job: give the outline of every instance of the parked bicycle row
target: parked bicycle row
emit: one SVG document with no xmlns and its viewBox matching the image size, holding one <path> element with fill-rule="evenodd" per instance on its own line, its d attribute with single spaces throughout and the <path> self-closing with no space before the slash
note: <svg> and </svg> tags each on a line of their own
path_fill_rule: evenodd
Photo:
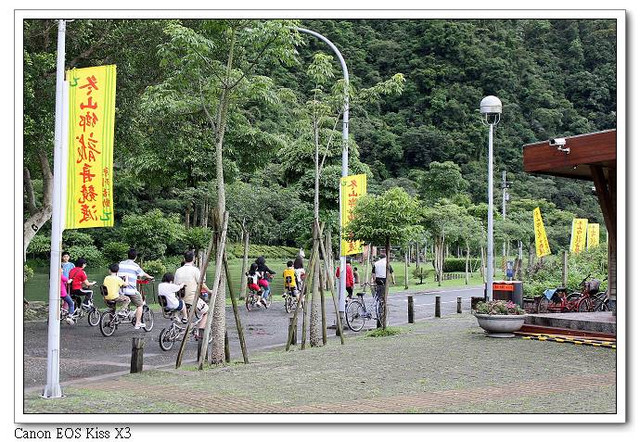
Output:
<svg viewBox="0 0 640 442">
<path fill-rule="evenodd" d="M 610 311 L 609 291 L 600 291 L 601 280 L 595 279 L 591 279 L 591 274 L 583 279 L 579 285 L 580 291 L 568 294 L 568 289 L 564 287 L 546 290 L 543 295 L 536 299 L 535 306 L 536 313 L 558 312 L 583 312 Z"/>
</svg>

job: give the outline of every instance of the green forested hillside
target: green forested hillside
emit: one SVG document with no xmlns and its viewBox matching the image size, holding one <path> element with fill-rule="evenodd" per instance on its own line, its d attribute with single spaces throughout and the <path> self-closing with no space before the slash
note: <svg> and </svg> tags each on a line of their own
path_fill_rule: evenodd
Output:
<svg viewBox="0 0 640 442">
<path fill-rule="evenodd" d="M 486 128 L 482 126 L 477 108 L 484 95 L 496 95 L 503 101 L 504 113 L 495 138 L 496 202 L 501 201 L 500 172 L 506 170 L 511 184 L 508 222 L 496 227 L 508 241 L 532 242 L 531 208 L 541 206 L 553 250 L 567 246 L 569 224 L 574 215 L 603 223 L 590 183 L 522 174 L 522 144 L 616 127 L 616 22 L 611 20 L 308 20 L 286 23 L 312 29 L 328 37 L 343 53 L 350 72 L 352 99 L 350 119 L 350 173 L 368 173 L 370 193 L 399 185 L 428 204 L 455 203 L 483 223 L 482 205 L 486 198 Z M 277 59 L 282 48 L 274 43 L 260 47 L 252 30 L 259 27 L 256 21 L 166 20 L 77 20 L 67 25 L 66 68 L 116 63 L 118 69 L 115 150 L 115 228 L 90 230 L 76 245 L 99 250 L 115 240 L 143 247 L 145 241 L 125 229 L 133 223 L 176 228 L 166 235 L 167 249 L 155 254 L 174 254 L 197 242 L 194 228 L 209 225 L 205 212 L 215 201 L 214 137 L 201 98 L 207 93 L 215 95 L 211 72 L 228 62 L 229 28 L 237 29 L 237 52 L 232 64 L 239 82 L 250 77 L 232 95 L 224 144 L 224 167 L 232 237 L 238 239 L 243 220 L 255 243 L 300 246 L 308 239 L 313 212 L 313 123 L 318 123 L 320 147 L 329 149 L 320 185 L 320 215 L 336 230 L 338 178 L 340 174 L 341 122 L 336 120 L 341 101 L 334 96 L 343 75 L 335 58 L 324 69 L 318 51 L 334 56 L 324 43 L 302 34 L 295 41 L 297 56 L 292 60 Z M 55 83 L 56 22 L 51 20 L 24 21 L 24 104 L 25 220 L 41 208 L 52 160 Z M 205 53 L 208 61 L 201 70 L 194 68 L 199 52 Z M 41 230 L 30 249 L 46 247 Z"/>
</svg>

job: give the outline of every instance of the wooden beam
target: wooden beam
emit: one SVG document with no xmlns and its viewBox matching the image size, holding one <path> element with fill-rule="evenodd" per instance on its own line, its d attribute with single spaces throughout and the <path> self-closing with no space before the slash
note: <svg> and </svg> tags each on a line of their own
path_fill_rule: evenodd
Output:
<svg viewBox="0 0 640 442">
<path fill-rule="evenodd" d="M 608 184 L 603 171 L 603 167 L 591 166 L 591 172 L 595 186 L 599 202 L 609 235 L 610 241 L 615 241 L 616 237 L 616 214 L 615 214 L 613 198 L 611 191 L 612 190 Z"/>
</svg>

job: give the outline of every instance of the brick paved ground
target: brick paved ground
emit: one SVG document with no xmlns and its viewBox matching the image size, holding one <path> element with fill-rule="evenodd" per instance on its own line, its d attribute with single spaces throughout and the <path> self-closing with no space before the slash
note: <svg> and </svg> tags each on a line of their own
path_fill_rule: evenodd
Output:
<svg viewBox="0 0 640 442">
<path fill-rule="evenodd" d="M 403 334 L 384 338 L 350 337 L 343 347 L 335 338 L 325 347 L 285 353 L 281 350 L 251 356 L 252 364 L 246 365 L 237 363 L 200 372 L 191 367 L 147 371 L 138 375 L 127 375 L 83 385 L 76 384 L 65 388 L 65 398 L 58 401 L 43 400 L 35 393 L 25 393 L 25 413 L 57 412 L 62 406 L 69 414 L 115 412 L 144 413 L 485 413 L 616 413 L 616 350 L 519 339 L 494 339 L 485 337 L 470 314 L 462 314 L 428 321 L 403 328 Z"/>
</svg>

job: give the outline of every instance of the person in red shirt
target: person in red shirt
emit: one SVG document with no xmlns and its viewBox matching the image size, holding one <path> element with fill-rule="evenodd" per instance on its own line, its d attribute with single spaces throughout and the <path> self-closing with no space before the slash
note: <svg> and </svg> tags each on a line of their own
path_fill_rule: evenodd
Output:
<svg viewBox="0 0 640 442">
<path fill-rule="evenodd" d="M 353 294 L 354 279 L 353 270 L 351 264 L 351 259 L 347 257 L 346 262 L 346 290 L 348 294 L 346 298 L 351 299 Z M 336 271 L 336 278 L 340 278 L 340 267 L 338 267 Z"/>
<path fill-rule="evenodd" d="M 76 266 L 69 272 L 69 277 L 72 281 L 71 286 L 71 294 L 73 298 L 79 299 L 84 295 L 84 302 L 82 302 L 82 308 L 88 311 L 92 304 L 93 292 L 90 287 L 97 283 L 94 281 L 90 283 L 84 270 L 88 262 L 83 258 L 79 258 L 75 264 Z"/>
</svg>

